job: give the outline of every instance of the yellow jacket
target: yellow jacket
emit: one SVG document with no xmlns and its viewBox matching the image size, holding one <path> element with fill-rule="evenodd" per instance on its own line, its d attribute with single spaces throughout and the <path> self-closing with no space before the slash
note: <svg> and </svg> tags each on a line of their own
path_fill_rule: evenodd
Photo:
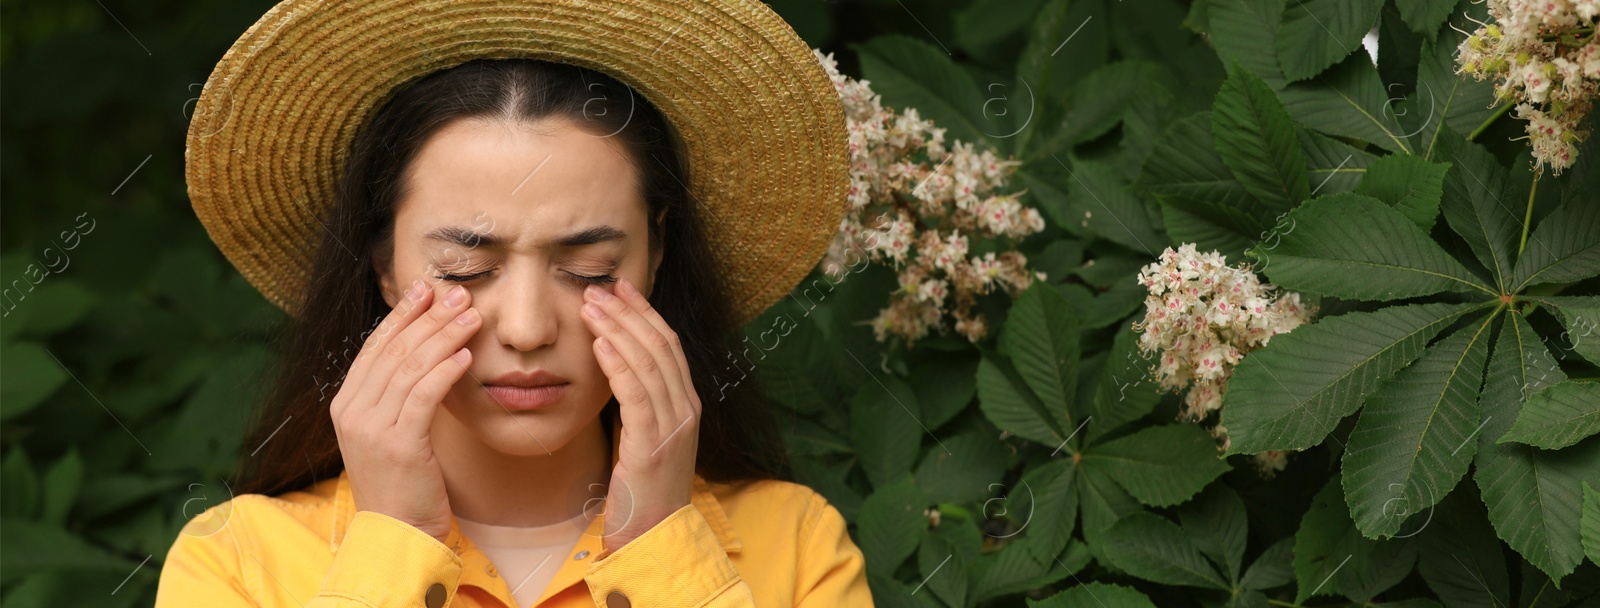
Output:
<svg viewBox="0 0 1600 608">
<path fill-rule="evenodd" d="M 156 603 L 157 608 L 247 606 L 325 608 L 454 607 L 516 607 L 509 586 L 482 552 L 454 524 L 445 544 L 401 521 L 371 511 L 356 511 L 345 473 L 302 490 L 274 497 L 255 494 L 238 496 L 192 519 L 171 547 L 161 574 Z M 848 535 L 844 518 L 820 495 L 801 484 L 762 480 L 737 489 L 695 476 L 692 502 L 614 552 L 605 552 L 600 539 L 605 515 L 594 518 L 536 604 L 537 608 L 820 607 L 872 607 L 862 553 Z"/>
</svg>

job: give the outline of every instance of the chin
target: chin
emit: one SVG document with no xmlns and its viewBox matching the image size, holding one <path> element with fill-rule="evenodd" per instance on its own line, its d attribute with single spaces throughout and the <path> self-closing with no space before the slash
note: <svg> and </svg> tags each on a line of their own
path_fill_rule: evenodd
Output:
<svg viewBox="0 0 1600 608">
<path fill-rule="evenodd" d="M 535 410 L 507 409 L 493 400 L 475 386 L 469 394 L 447 400 L 443 409 L 469 434 L 494 451 L 512 456 L 542 456 L 561 450 L 582 430 L 595 421 L 610 396 L 609 392 L 599 395 L 590 395 L 570 389 L 559 401 Z"/>
</svg>

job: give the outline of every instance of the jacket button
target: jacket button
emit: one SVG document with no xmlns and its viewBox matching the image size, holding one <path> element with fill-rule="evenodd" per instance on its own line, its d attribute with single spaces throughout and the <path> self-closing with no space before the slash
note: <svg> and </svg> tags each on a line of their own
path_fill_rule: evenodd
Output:
<svg viewBox="0 0 1600 608">
<path fill-rule="evenodd" d="M 425 604 L 426 608 L 443 608 L 448 595 L 444 586 L 438 582 L 429 587 L 425 595 Z"/>
<path fill-rule="evenodd" d="M 631 602 L 624 594 L 619 591 L 612 591 L 607 597 L 607 608 L 631 608 Z"/>
</svg>

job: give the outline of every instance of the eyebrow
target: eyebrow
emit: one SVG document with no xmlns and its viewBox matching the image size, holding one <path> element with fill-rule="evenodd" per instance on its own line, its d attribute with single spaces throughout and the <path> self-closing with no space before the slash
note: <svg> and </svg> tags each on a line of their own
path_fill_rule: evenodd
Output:
<svg viewBox="0 0 1600 608">
<path fill-rule="evenodd" d="M 467 228 L 456 226 L 446 226 L 429 231 L 423 236 L 428 239 L 437 240 L 466 247 L 500 247 L 505 244 L 503 240 L 490 234 L 480 233 Z M 628 234 L 622 229 L 608 225 L 599 225 L 565 235 L 552 240 L 545 245 L 561 248 L 568 248 L 626 239 Z"/>
</svg>

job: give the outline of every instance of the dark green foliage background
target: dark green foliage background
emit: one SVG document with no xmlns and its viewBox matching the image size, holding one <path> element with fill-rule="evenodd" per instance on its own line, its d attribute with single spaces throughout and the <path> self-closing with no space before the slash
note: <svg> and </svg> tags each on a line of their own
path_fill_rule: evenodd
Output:
<svg viewBox="0 0 1600 608">
<path fill-rule="evenodd" d="M 1025 162 L 1013 181 L 1050 224 L 1020 247 L 1050 279 L 1013 302 L 996 295 L 981 300 L 996 334 L 977 347 L 950 335 L 905 345 L 876 343 L 867 324 L 895 285 L 893 271 L 873 265 L 836 288 L 801 289 L 746 328 L 752 343 L 768 344 L 779 316 L 791 330 L 743 369 L 760 376 L 778 406 L 800 480 L 820 490 L 854 523 L 879 606 L 941 606 L 1496 605 L 1596 605 L 1600 569 L 1586 560 L 1557 582 L 1495 536 L 1474 482 L 1463 482 L 1384 541 L 1361 536 L 1341 490 L 1343 449 L 1358 421 L 1351 409 L 1291 457 L 1288 472 L 1264 481 L 1243 455 L 1219 456 L 1202 429 L 1175 423 L 1178 399 L 1155 391 L 1128 325 L 1143 309 L 1135 274 L 1168 244 L 1197 241 L 1230 257 L 1283 255 L 1267 277 L 1307 292 L 1327 316 L 1378 311 L 1382 306 L 1323 284 L 1306 243 L 1266 235 L 1307 197 L 1355 192 L 1391 202 L 1479 276 L 1472 243 L 1439 220 L 1439 190 L 1400 205 L 1386 198 L 1396 187 L 1362 179 L 1388 153 L 1434 149 L 1432 140 L 1382 131 L 1382 125 L 1442 133 L 1436 140 L 1525 186 L 1528 157 L 1517 121 L 1493 118 L 1486 86 L 1457 83 L 1447 72 L 1453 33 L 1438 25 L 1475 5 L 1451 0 L 1054 0 L 777 0 L 771 3 L 810 45 L 836 52 L 842 72 L 869 79 L 888 106 L 917 108 L 956 139 L 982 143 Z M 0 280 L 8 291 L 0 327 L 0 600 L 9 606 L 150 604 L 166 548 L 189 517 L 228 498 L 227 478 L 251 448 L 240 441 L 282 318 L 222 259 L 189 209 L 182 175 L 187 112 L 214 63 L 271 2 L 32 2 L 4 5 L 0 66 L 10 84 L 0 94 Z M 1379 19 L 1377 120 L 1350 122 L 1317 110 L 1364 59 L 1356 45 Z M 1527 315 L 1567 378 L 1592 379 L 1596 372 L 1549 305 Z M 1595 172 L 1585 163 L 1558 181 L 1546 176 L 1532 207 L 1535 222 L 1573 199 L 1595 205 Z M 1519 295 L 1592 297 L 1599 268 L 1586 268 L 1588 278 Z M 1411 166 L 1419 183 L 1453 179 L 1437 164 Z M 1424 108 L 1439 98 L 1462 104 L 1436 118 Z M 1519 220 L 1527 190 L 1511 190 Z M 922 513 L 937 507 L 937 527 Z"/>
</svg>

